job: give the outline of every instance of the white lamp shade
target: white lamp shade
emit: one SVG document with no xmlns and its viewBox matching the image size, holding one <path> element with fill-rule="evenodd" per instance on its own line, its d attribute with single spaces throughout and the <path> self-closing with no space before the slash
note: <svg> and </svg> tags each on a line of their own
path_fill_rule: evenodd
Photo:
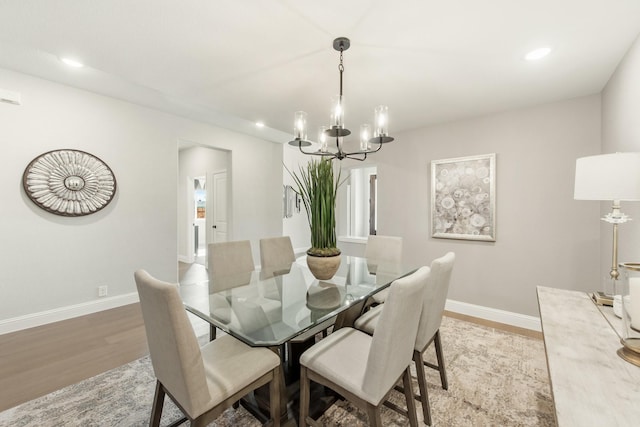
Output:
<svg viewBox="0 0 640 427">
<path fill-rule="evenodd" d="M 618 200 L 635 201 L 640 200 L 640 153 L 614 153 L 580 158 L 576 160 L 574 199 L 583 200 Z"/>
</svg>

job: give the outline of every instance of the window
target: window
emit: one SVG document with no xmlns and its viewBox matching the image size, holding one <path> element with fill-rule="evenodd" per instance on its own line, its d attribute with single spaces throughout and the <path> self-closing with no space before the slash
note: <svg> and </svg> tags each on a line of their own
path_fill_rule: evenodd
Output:
<svg viewBox="0 0 640 427">
<path fill-rule="evenodd" d="M 377 174 L 373 174 L 369 176 L 369 235 L 377 235 Z"/>
<path fill-rule="evenodd" d="M 345 232 L 350 237 L 366 237 L 371 234 L 376 234 L 377 230 L 377 167 L 366 167 L 364 168 L 353 168 L 350 172 L 350 177 L 346 183 L 346 207 L 345 212 L 347 226 Z"/>
</svg>

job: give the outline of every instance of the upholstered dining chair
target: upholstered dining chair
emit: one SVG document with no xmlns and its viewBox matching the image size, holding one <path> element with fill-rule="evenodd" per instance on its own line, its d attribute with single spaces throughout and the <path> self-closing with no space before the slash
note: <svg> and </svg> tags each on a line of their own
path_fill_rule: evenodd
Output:
<svg viewBox="0 0 640 427">
<path fill-rule="evenodd" d="M 271 276 L 276 275 L 282 271 L 288 272 L 292 263 L 296 260 L 291 240 L 289 236 L 280 236 L 282 237 L 264 238 L 259 240 L 260 248 L 261 271 Z"/>
<path fill-rule="evenodd" d="M 384 403 L 398 381 L 402 378 L 403 382 L 408 415 L 411 427 L 418 425 L 409 367 L 417 333 L 426 281 L 429 275 L 429 267 L 423 267 L 414 273 L 391 283 L 387 301 L 382 306 L 380 325 L 372 336 L 356 329 L 346 327 L 339 329 L 304 352 L 300 359 L 301 368 L 300 415 L 300 427 L 316 423 L 307 416 L 310 396 L 310 381 L 329 387 L 353 403 L 368 414 L 369 424 L 373 426 L 381 426 L 380 406 Z"/>
<path fill-rule="evenodd" d="M 413 359 L 416 365 L 416 372 L 425 423 L 431 426 L 431 417 L 424 366 L 439 370 L 442 388 L 448 390 L 448 384 L 439 330 L 441 323 L 448 291 L 450 279 L 455 259 L 455 254 L 450 252 L 435 260 L 431 263 L 431 273 L 426 285 L 422 311 L 414 351 Z M 354 322 L 355 328 L 373 335 L 383 320 L 381 315 L 384 304 L 375 307 L 364 314 Z M 433 341 L 435 346 L 437 365 L 424 361 L 423 354 Z"/>
<path fill-rule="evenodd" d="M 229 335 L 225 335 L 200 347 L 186 313 L 176 285 L 157 280 L 143 270 L 138 270 L 134 275 L 139 295 L 152 364 L 157 380 L 153 406 L 151 413 L 150 426 L 159 426 L 165 394 L 169 396 L 191 422 L 191 426 L 205 426 L 215 419 L 225 410 L 251 391 L 266 384 L 270 384 L 270 413 L 274 425 L 280 425 L 280 358 L 273 352 L 265 348 L 252 348 Z"/>
<path fill-rule="evenodd" d="M 264 238 L 260 240 L 261 274 L 261 278 L 267 278 L 277 276 L 280 274 L 289 272 L 292 263 L 296 261 L 296 256 L 289 236 L 280 236 L 282 237 Z M 324 338 L 328 335 L 327 329 L 335 324 L 335 318 L 332 318 L 315 326 L 301 335 L 291 340 L 287 344 L 287 352 L 292 353 L 291 344 L 298 344 L 315 338 L 316 334 L 321 333 Z M 289 360 L 290 364 L 293 361 Z"/>
<path fill-rule="evenodd" d="M 251 275 L 255 268 L 249 239 L 241 241 L 233 241 L 213 243 L 208 245 L 208 267 L 209 289 L 210 293 L 213 293 L 248 284 L 251 280 Z M 231 309 L 226 301 L 222 298 L 212 299 L 212 304 L 216 304 L 211 309 L 211 313 L 217 318 L 227 323 L 231 321 L 233 314 Z M 216 339 L 216 329 L 212 324 L 210 327 L 210 340 Z"/>
<path fill-rule="evenodd" d="M 283 236 L 279 237 L 265 238 L 259 240 L 261 265 L 260 274 L 262 280 L 279 276 L 290 272 L 292 264 L 296 259 L 291 240 L 289 236 Z M 280 282 L 276 278 L 275 287 L 264 289 L 264 297 L 280 300 L 281 296 Z"/>
<path fill-rule="evenodd" d="M 213 243 L 208 245 L 208 271 L 210 282 L 210 286 L 213 285 L 216 291 L 224 290 L 230 288 L 246 284 L 250 281 L 251 274 L 255 269 L 250 242 L 248 239 L 241 241 L 233 241 Z"/>
<path fill-rule="evenodd" d="M 368 264 L 374 266 L 380 263 L 395 264 L 399 264 L 402 260 L 402 249 L 403 241 L 402 237 L 378 235 L 369 235 L 365 249 L 365 255 Z M 384 302 L 388 294 L 388 290 L 383 290 L 372 296 L 372 303 L 380 304 Z"/>
</svg>

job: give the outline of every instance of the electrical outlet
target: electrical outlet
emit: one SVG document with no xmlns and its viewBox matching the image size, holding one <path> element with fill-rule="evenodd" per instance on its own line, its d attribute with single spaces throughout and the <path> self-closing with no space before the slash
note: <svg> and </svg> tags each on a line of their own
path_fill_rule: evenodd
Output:
<svg viewBox="0 0 640 427">
<path fill-rule="evenodd" d="M 108 289 L 107 285 L 101 285 L 103 286 L 98 286 L 98 296 L 101 297 L 106 297 L 108 293 Z"/>
</svg>

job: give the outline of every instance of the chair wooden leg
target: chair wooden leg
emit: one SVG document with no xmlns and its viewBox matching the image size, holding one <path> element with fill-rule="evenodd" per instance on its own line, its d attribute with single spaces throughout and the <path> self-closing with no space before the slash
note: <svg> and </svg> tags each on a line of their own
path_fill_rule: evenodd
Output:
<svg viewBox="0 0 640 427">
<path fill-rule="evenodd" d="M 405 397 L 406 399 L 407 411 L 410 424 L 411 427 L 417 427 L 418 425 L 416 410 L 414 399 L 414 395 L 412 386 L 411 381 L 411 377 L 410 366 L 408 366 L 403 376 L 403 381 Z"/>
<path fill-rule="evenodd" d="M 157 379 L 156 386 L 153 403 L 149 427 L 159 427 L 163 408 L 165 393 L 164 389 L 161 383 Z"/>
<path fill-rule="evenodd" d="M 210 341 L 212 341 L 216 339 L 217 331 L 216 333 L 216 328 L 214 325 L 210 324 Z"/>
<path fill-rule="evenodd" d="M 308 414 L 309 407 L 310 393 L 310 386 L 306 367 L 301 366 L 300 387 L 300 412 L 299 427 L 306 427 L 307 425 L 306 419 Z"/>
<path fill-rule="evenodd" d="M 426 380 L 424 366 L 422 362 L 422 353 L 418 351 L 414 351 L 414 355 L 413 359 L 416 367 L 416 374 L 418 382 L 420 394 L 420 399 L 422 407 L 424 420 L 425 424 L 430 426 L 432 422 Z"/>
<path fill-rule="evenodd" d="M 380 408 L 369 404 L 367 408 L 367 410 L 369 421 L 369 425 L 372 427 L 382 427 L 382 424 L 380 412 Z"/>
<path fill-rule="evenodd" d="M 445 366 L 439 330 L 435 334 L 434 344 L 435 344 L 436 353 L 438 364 L 438 369 L 440 374 L 442 387 L 444 390 L 448 390 L 448 383 Z"/>
<path fill-rule="evenodd" d="M 280 407 L 280 379 L 281 375 L 280 371 L 280 367 L 276 367 L 273 371 L 273 377 L 270 383 L 270 416 L 273 421 L 273 427 L 280 427 L 281 414 Z"/>
</svg>

